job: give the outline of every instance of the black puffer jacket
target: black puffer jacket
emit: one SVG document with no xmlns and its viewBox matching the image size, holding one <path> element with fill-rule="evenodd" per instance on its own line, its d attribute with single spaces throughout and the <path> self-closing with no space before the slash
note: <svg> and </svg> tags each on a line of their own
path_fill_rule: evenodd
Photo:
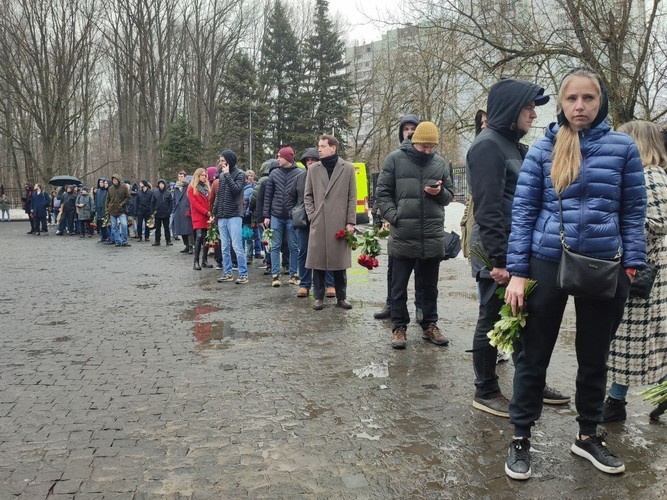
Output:
<svg viewBox="0 0 667 500">
<path fill-rule="evenodd" d="M 151 205 L 151 213 L 155 214 L 155 218 L 169 218 L 172 212 L 173 202 L 172 193 L 166 189 L 166 183 L 162 178 L 158 182 L 158 188 L 153 191 Z"/>
<path fill-rule="evenodd" d="M 415 150 L 411 142 L 406 139 L 399 149 L 392 152 L 386 157 L 379 177 L 376 191 L 378 204 L 381 214 L 391 225 L 388 247 L 388 254 L 394 258 L 445 258 L 444 208 L 453 198 L 453 190 L 451 170 L 442 157 L 434 153 L 427 156 Z M 439 180 L 442 180 L 442 188 L 437 196 L 428 195 L 424 190 L 425 186 L 433 184 Z"/>
<path fill-rule="evenodd" d="M 223 218 L 242 217 L 244 212 L 243 205 L 243 195 L 246 178 L 244 171 L 234 166 L 225 174 L 221 173 L 219 177 L 219 184 L 213 211 L 214 215 L 218 218 Z"/>
<path fill-rule="evenodd" d="M 152 192 L 149 188 L 145 190 L 145 192 L 143 188 L 138 191 L 137 197 L 137 215 L 141 216 L 146 217 L 150 216 L 151 212 Z"/>
<path fill-rule="evenodd" d="M 266 184 L 263 207 L 263 214 L 265 218 L 275 217 L 280 218 L 289 218 L 289 194 L 297 177 L 302 170 L 294 164 L 287 168 L 281 167 L 276 169 L 271 172 Z"/>
</svg>

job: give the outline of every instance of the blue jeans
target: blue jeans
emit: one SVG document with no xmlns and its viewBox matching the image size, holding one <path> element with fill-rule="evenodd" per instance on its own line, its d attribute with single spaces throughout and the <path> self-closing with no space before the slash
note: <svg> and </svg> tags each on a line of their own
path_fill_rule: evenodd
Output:
<svg viewBox="0 0 667 500">
<path fill-rule="evenodd" d="M 617 382 L 612 382 L 609 392 L 610 397 L 617 400 L 621 400 L 625 401 L 628 392 L 629 386 L 616 383 Z M 663 383 L 667 380 L 667 376 L 661 379 L 658 383 Z"/>
<path fill-rule="evenodd" d="M 248 276 L 247 262 L 244 250 L 242 236 L 242 217 L 218 218 L 218 225 L 221 241 L 221 248 L 223 259 L 223 273 L 226 275 L 232 275 L 232 268 L 231 247 L 233 247 L 236 255 L 238 266 L 239 276 Z"/>
<path fill-rule="evenodd" d="M 279 218 L 271 216 L 270 228 L 274 231 L 271 243 L 271 269 L 272 275 L 281 275 L 280 267 L 281 261 L 280 256 L 280 252 L 285 232 L 286 234 L 290 253 L 289 258 L 290 276 L 298 274 L 298 250 L 295 231 L 294 231 L 291 218 Z"/>
<path fill-rule="evenodd" d="M 111 230 L 111 234 L 110 239 L 116 243 L 124 244 L 128 244 L 128 238 L 127 219 L 126 214 L 121 214 L 117 216 L 110 215 Z M 118 227 L 120 223 L 120 228 Z"/>
<path fill-rule="evenodd" d="M 10 214 L 9 209 L 2 209 L 2 218 L 3 222 L 6 218 L 7 221 L 10 221 Z"/>
<path fill-rule="evenodd" d="M 312 270 L 305 267 L 309 238 L 309 227 L 304 228 L 296 228 L 295 230 L 297 239 L 298 251 L 298 266 L 300 282 L 300 287 L 302 287 L 310 290 L 312 283 Z M 325 287 L 334 287 L 334 282 L 333 273 L 330 271 L 326 271 L 325 278 Z"/>
</svg>

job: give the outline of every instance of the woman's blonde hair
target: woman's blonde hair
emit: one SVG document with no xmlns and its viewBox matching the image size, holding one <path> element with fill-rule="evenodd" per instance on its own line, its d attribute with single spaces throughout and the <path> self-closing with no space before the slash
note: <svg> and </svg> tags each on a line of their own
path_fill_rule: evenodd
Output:
<svg viewBox="0 0 667 500">
<path fill-rule="evenodd" d="M 563 120 L 563 122 L 558 130 L 552 156 L 552 161 L 551 178 L 553 186 L 558 194 L 562 193 L 578 176 L 581 164 L 581 149 L 578 132 L 573 130 L 567 120 Z M 586 69 L 580 68 L 568 74 L 564 79 L 561 84 L 558 95 L 558 104 L 559 112 L 562 113 L 562 103 L 568 85 L 572 79 L 577 77 L 590 78 L 597 90 L 599 100 L 602 94 L 599 77 L 596 73 Z"/>
<path fill-rule="evenodd" d="M 206 169 L 202 168 L 198 168 L 194 172 L 192 180 L 189 185 L 188 189 L 191 189 L 195 195 L 198 191 L 196 190 L 197 184 L 201 183 L 200 182 L 200 177 L 202 173 L 206 173 Z M 208 176 L 206 182 L 208 186 Z"/>
<path fill-rule="evenodd" d="M 661 131 L 657 124 L 648 121 L 638 120 L 626 123 L 620 126 L 617 131 L 630 135 L 634 141 L 638 148 L 642 163 L 644 167 L 655 166 L 667 167 L 667 152 L 663 140 Z"/>
</svg>

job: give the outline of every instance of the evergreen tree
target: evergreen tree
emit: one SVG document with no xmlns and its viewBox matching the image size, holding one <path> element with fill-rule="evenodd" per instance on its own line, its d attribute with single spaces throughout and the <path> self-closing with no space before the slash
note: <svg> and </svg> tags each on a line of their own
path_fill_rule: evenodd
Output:
<svg viewBox="0 0 667 500">
<path fill-rule="evenodd" d="M 308 118 L 303 123 L 309 127 L 308 136 L 316 137 L 321 134 L 334 134 L 341 142 L 341 146 L 344 150 L 344 134 L 349 128 L 348 119 L 352 94 L 352 83 L 346 75 L 345 46 L 329 16 L 328 7 L 328 0 L 316 0 L 316 13 L 317 27 L 305 41 L 304 52 L 304 88 L 309 104 L 306 109 L 312 110 Z"/>
<path fill-rule="evenodd" d="M 303 112 L 303 99 L 300 94 L 299 87 L 301 65 L 299 53 L 299 43 L 289 22 L 283 4 L 277 0 L 269 17 L 262 44 L 261 71 L 261 82 L 264 96 L 263 101 L 268 103 L 269 115 L 266 125 L 268 144 L 271 153 L 277 152 L 279 148 L 285 145 L 292 145 L 296 134 L 300 127 L 299 121 Z"/>
<path fill-rule="evenodd" d="M 194 133 L 193 125 L 184 117 L 179 117 L 169 125 L 166 136 L 161 148 L 163 153 L 159 168 L 159 172 L 162 177 L 168 179 L 176 178 L 178 171 L 183 170 L 189 173 L 194 172 L 195 169 L 201 166 L 202 145 L 200 140 Z"/>
<path fill-rule="evenodd" d="M 216 136 L 216 152 L 222 149 L 232 149 L 237 155 L 239 164 L 245 169 L 249 168 L 250 143 L 252 139 L 253 151 L 253 168 L 258 168 L 265 156 L 262 146 L 264 133 L 261 125 L 266 123 L 267 115 L 267 107 L 258 98 L 258 91 L 257 72 L 251 59 L 244 53 L 238 52 L 232 58 L 228 67 L 224 73 L 226 97 L 219 107 L 222 113 L 221 129 Z"/>
</svg>

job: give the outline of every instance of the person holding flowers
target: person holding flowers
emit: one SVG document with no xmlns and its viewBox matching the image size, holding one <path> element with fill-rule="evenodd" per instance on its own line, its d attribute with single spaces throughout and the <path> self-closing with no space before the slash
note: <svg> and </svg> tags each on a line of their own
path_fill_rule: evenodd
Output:
<svg viewBox="0 0 667 500">
<path fill-rule="evenodd" d="M 206 234 L 212 215 L 209 204 L 209 186 L 207 170 L 203 168 L 199 168 L 194 172 L 192 180 L 187 188 L 187 195 L 190 202 L 192 225 L 194 232 L 194 260 L 193 269 L 198 271 L 205 267 L 213 267 L 207 264 L 208 250 L 204 245 L 206 238 Z M 200 266 L 200 256 L 203 247 L 203 251 L 202 263 Z"/>
<path fill-rule="evenodd" d="M 512 79 L 502 79 L 491 87 L 487 99 L 487 126 L 479 132 L 467 153 L 467 165 L 474 209 L 474 221 L 470 239 L 472 248 L 478 247 L 489 263 L 475 257 L 471 258 L 472 274 L 477 283 L 478 299 L 478 318 L 472 341 L 472 358 L 475 377 L 475 389 L 472 404 L 474 408 L 499 417 L 509 418 L 509 401 L 501 392 L 496 371 L 498 352 L 496 345 L 490 344 L 487 335 L 499 318 L 503 301 L 497 293 L 498 288 L 507 284 L 509 277 L 506 267 L 507 245 L 511 226 L 512 204 L 520 168 L 528 148 L 519 141 L 531 129 L 533 120 L 537 117 L 536 107 L 546 104 L 549 100 L 540 86 L 531 82 Z M 567 404 L 570 399 L 550 389 L 545 399 Z"/>
<path fill-rule="evenodd" d="M 351 249 L 344 239 L 336 239 L 336 233 L 342 228 L 354 234 L 356 219 L 356 182 L 354 166 L 338 156 L 339 141 L 332 135 L 321 135 L 318 144 L 319 161 L 311 164 L 307 171 L 304 194 L 304 204 L 310 225 L 310 229 L 305 266 L 313 270 L 313 282 L 314 310 L 323 310 L 324 304 L 326 271 L 331 271 L 333 275 L 337 306 L 346 309 L 351 309 L 352 305 L 347 299 L 346 292 L 347 280 L 346 269 L 351 268 Z"/>
<path fill-rule="evenodd" d="M 434 123 L 426 121 L 418 124 L 411 138 L 386 157 L 378 180 L 376 194 L 378 207 L 383 218 L 390 223 L 390 231 L 387 254 L 392 258 L 391 307 L 392 331 L 391 346 L 396 349 L 405 349 L 407 341 L 406 332 L 410 319 L 407 307 L 407 286 L 413 271 L 418 264 L 421 275 L 421 293 L 415 292 L 422 297 L 422 338 L 442 347 L 449 343 L 437 326 L 438 316 L 437 306 L 439 267 L 441 261 L 445 256 L 444 207 L 454 198 L 451 170 L 443 158 L 434 151 L 439 142 L 439 131 Z"/>
<path fill-rule="evenodd" d="M 514 391 L 509 410 L 514 432 L 505 463 L 505 472 L 511 479 L 524 480 L 531 476 L 530 440 L 532 427 L 540 417 L 546 373 L 557 338 L 569 294 L 557 286 L 559 266 L 564 243 L 574 252 L 596 259 L 612 259 L 621 254 L 615 289 L 611 298 L 576 296 L 575 300 L 576 320 L 576 338 L 575 347 L 578 366 L 576 381 L 576 406 L 579 430 L 570 451 L 589 461 L 600 471 L 611 474 L 623 473 L 624 463 L 608 449 L 604 434 L 598 434 L 597 425 L 601 419 L 607 379 L 607 359 L 611 342 L 621 321 L 635 270 L 645 267 L 646 251 L 644 232 L 646 193 L 643 168 L 637 146 L 627 135 L 612 131 L 606 120 L 608 109 L 607 93 L 599 76 L 588 69 L 578 68 L 565 75 L 558 93 L 558 122 L 547 127 L 546 136 L 532 144 L 522 165 L 512 205 L 511 229 L 507 251 L 507 270 L 511 277 L 505 293 L 505 300 L 515 313 L 522 308 L 527 312 L 526 321 L 515 349 Z M 530 277 L 538 284 L 525 302 L 525 287 Z"/>
</svg>

